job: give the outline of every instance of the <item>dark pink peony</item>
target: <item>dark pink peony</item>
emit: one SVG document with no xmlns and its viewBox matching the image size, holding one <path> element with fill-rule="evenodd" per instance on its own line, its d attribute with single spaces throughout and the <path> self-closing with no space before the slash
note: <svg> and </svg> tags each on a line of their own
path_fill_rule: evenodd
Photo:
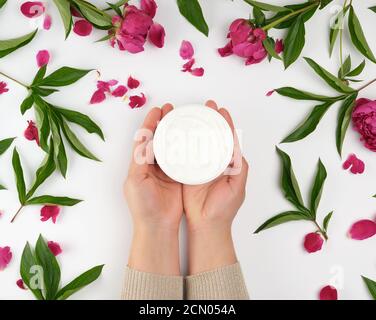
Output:
<svg viewBox="0 0 376 320">
<path fill-rule="evenodd" d="M 322 246 L 324 241 L 322 237 L 319 233 L 315 232 L 314 232 L 306 235 L 304 241 L 304 246 L 305 250 L 309 253 L 313 253 L 317 251 L 321 250 Z"/>
<path fill-rule="evenodd" d="M 371 237 L 375 235 L 376 233 L 376 222 L 375 222 L 371 220 L 364 219 L 354 223 L 351 227 L 349 231 L 349 235 L 351 239 L 358 240 L 363 240 Z"/>
<path fill-rule="evenodd" d="M 319 299 L 322 300 L 338 300 L 338 294 L 336 288 L 332 286 L 329 285 L 324 287 L 320 290 L 319 297 Z"/>
<path fill-rule="evenodd" d="M 363 141 L 365 146 L 372 151 L 376 151 L 376 102 L 368 99 L 362 98 L 357 100 L 352 115 L 352 119 L 355 130 L 361 135 L 361 141 Z"/>
<path fill-rule="evenodd" d="M 27 140 L 32 141 L 34 141 L 35 140 L 38 145 L 40 144 L 39 139 L 39 135 L 38 130 L 35 124 L 32 120 L 29 120 L 28 122 L 28 126 L 24 132 L 24 136 Z"/>
<path fill-rule="evenodd" d="M 245 64 L 248 65 L 259 63 L 267 57 L 267 52 L 264 47 L 262 42 L 266 39 L 266 35 L 265 31 L 259 28 L 255 28 L 250 22 L 244 19 L 235 19 L 230 26 L 228 36 L 227 36 L 230 40 L 225 47 L 218 49 L 219 54 L 224 57 L 234 54 L 240 57 L 245 58 Z"/>
<path fill-rule="evenodd" d="M 7 83 L 6 83 L 2 81 L 0 81 L 0 95 L 9 91 L 9 89 L 7 87 Z"/>
</svg>

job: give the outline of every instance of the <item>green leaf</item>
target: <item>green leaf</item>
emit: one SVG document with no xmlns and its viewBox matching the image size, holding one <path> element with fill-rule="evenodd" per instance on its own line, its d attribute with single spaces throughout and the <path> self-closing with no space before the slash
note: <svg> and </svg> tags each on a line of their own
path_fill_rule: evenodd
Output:
<svg viewBox="0 0 376 320">
<path fill-rule="evenodd" d="M 349 73 L 351 69 L 351 58 L 349 54 L 348 56 L 343 63 L 343 64 L 340 68 L 338 74 L 338 78 L 343 79 L 347 73 Z"/>
<path fill-rule="evenodd" d="M 97 44 L 97 42 L 101 42 L 111 39 L 112 35 L 110 33 L 109 35 L 105 35 L 105 36 L 95 41 Z"/>
<path fill-rule="evenodd" d="M 264 11 L 279 12 L 291 12 L 292 10 L 286 7 L 278 6 L 265 3 L 257 1 L 247 0 L 243 0 L 254 7 Z"/>
<path fill-rule="evenodd" d="M 359 20 L 352 6 L 351 5 L 348 20 L 348 26 L 351 38 L 352 41 L 355 47 L 367 58 L 373 62 L 376 63 L 376 59 L 373 53 L 368 44 L 363 31 Z"/>
<path fill-rule="evenodd" d="M 8 40 L 0 40 L 0 58 L 2 58 L 16 50 L 28 44 L 28 43 L 32 41 L 37 32 L 37 30 L 34 31 L 21 37 Z"/>
<path fill-rule="evenodd" d="M 265 22 L 265 15 L 259 8 L 255 7 L 253 9 L 253 15 L 255 22 L 256 25 L 258 26 L 262 26 Z"/>
<path fill-rule="evenodd" d="M 15 137 L 11 138 L 8 138 L 0 141 L 0 155 L 4 154 L 8 149 L 11 145 L 15 139 Z"/>
<path fill-rule="evenodd" d="M 277 52 L 275 50 L 275 44 L 272 38 L 268 37 L 263 41 L 263 45 L 266 50 L 270 56 L 271 56 L 276 59 L 281 60 L 283 59 L 277 54 Z"/>
<path fill-rule="evenodd" d="M 109 29 L 112 27 L 111 16 L 106 13 L 106 12 L 100 10 L 90 3 L 86 1 L 80 0 L 73 0 L 74 3 L 85 18 L 95 26 L 98 28 L 103 29 Z"/>
<path fill-rule="evenodd" d="M 342 149 L 345 136 L 351 119 L 352 111 L 354 107 L 357 94 L 354 94 L 349 96 L 344 100 L 342 105 L 339 111 L 338 116 L 337 126 L 336 133 L 336 140 L 337 150 L 340 156 L 342 153 Z"/>
<path fill-rule="evenodd" d="M 45 97 L 50 95 L 54 93 L 59 91 L 60 90 L 48 88 L 34 87 L 32 85 L 31 89 L 33 94 L 39 96 Z"/>
<path fill-rule="evenodd" d="M 66 86 L 74 83 L 83 77 L 92 70 L 83 70 L 67 67 L 62 67 L 48 76 L 42 80 L 35 83 L 35 85 L 40 86 L 46 86 L 57 87 Z"/>
<path fill-rule="evenodd" d="M 104 141 L 104 137 L 103 133 L 97 124 L 88 117 L 88 116 L 76 111 L 65 109 L 60 107 L 52 106 L 54 111 L 61 115 L 67 120 L 71 122 L 75 123 L 82 127 L 89 133 L 94 133 L 98 135 Z"/>
<path fill-rule="evenodd" d="M 25 98 L 20 107 L 21 114 L 24 115 L 24 113 L 32 107 L 34 103 L 34 98 L 32 94 L 31 94 L 26 98 Z"/>
<path fill-rule="evenodd" d="M 117 2 L 112 5 L 115 5 L 116 7 L 120 7 L 129 2 L 129 0 L 121 0 L 117 1 Z M 108 6 L 110 7 L 105 8 L 104 11 L 107 11 L 112 10 L 112 7 Z M 107 3 L 108 5 L 108 2 Z"/>
<path fill-rule="evenodd" d="M 4 186 L 0 184 L 0 190 L 6 190 L 6 186 L 5 188 Z"/>
<path fill-rule="evenodd" d="M 55 151 L 55 155 L 56 161 L 60 171 L 64 178 L 66 177 L 67 167 L 68 161 L 67 156 L 65 151 L 65 147 L 62 139 L 61 138 L 59 120 L 52 111 L 50 117 L 50 124 L 52 136 L 52 139 Z"/>
<path fill-rule="evenodd" d="M 284 42 L 284 53 L 283 57 L 285 69 L 287 69 L 292 63 L 296 61 L 303 49 L 305 42 L 305 27 L 302 15 L 299 15 L 298 17 L 292 25 L 289 30 Z"/>
<path fill-rule="evenodd" d="M 49 152 L 45 159 L 42 163 L 40 167 L 38 169 L 36 173 L 35 181 L 34 181 L 32 186 L 28 192 L 25 199 L 29 199 L 35 192 L 40 185 L 45 182 L 47 178 L 51 176 L 54 171 L 55 171 L 56 167 L 54 160 L 54 146 L 51 142 Z"/>
<path fill-rule="evenodd" d="M 361 74 L 365 67 L 365 61 L 364 59 L 362 63 L 361 63 L 355 68 L 351 71 L 346 74 L 345 76 L 348 77 L 352 77 L 357 76 Z"/>
<path fill-rule="evenodd" d="M 325 217 L 323 221 L 323 228 L 325 232 L 327 232 L 329 223 L 331 219 L 333 212 L 333 211 L 329 213 L 325 216 Z"/>
<path fill-rule="evenodd" d="M 366 277 L 362 276 L 362 278 L 368 289 L 373 299 L 376 300 L 376 282 Z"/>
<path fill-rule="evenodd" d="M 122 11 L 121 10 L 119 6 L 117 6 L 114 4 L 107 2 L 106 2 L 109 6 L 118 16 L 123 17 Z"/>
<path fill-rule="evenodd" d="M 293 170 L 290 157 L 284 152 L 277 147 L 276 148 L 277 152 L 280 157 L 282 164 L 281 186 L 284 193 L 285 198 L 289 201 L 296 206 L 297 209 L 302 210 L 306 210 L 301 194 L 300 189 Z"/>
<path fill-rule="evenodd" d="M 372 6 L 374 7 L 369 7 L 369 9 L 376 13 L 376 6 Z"/>
<path fill-rule="evenodd" d="M 327 173 L 325 167 L 321 161 L 321 159 L 319 159 L 316 175 L 311 191 L 310 204 L 310 210 L 314 217 L 315 219 L 316 215 L 317 209 L 320 202 L 322 193 L 324 186 L 325 181 L 327 177 Z"/>
<path fill-rule="evenodd" d="M 61 289 L 57 294 L 56 298 L 59 300 L 64 300 L 66 299 L 81 289 L 95 281 L 101 274 L 104 265 L 100 265 L 90 269 L 79 276 L 72 281 Z"/>
<path fill-rule="evenodd" d="M 340 97 L 330 97 L 316 94 L 296 89 L 292 87 L 282 87 L 274 90 L 279 94 L 283 96 L 289 97 L 293 99 L 300 100 L 304 100 L 323 101 L 321 102 L 330 101 L 335 101 Z"/>
<path fill-rule="evenodd" d="M 324 8 L 334 0 L 321 0 L 320 10 L 321 9 L 323 9 Z"/>
<path fill-rule="evenodd" d="M 330 26 L 329 41 L 330 46 L 329 47 L 329 53 L 331 57 L 337 38 L 338 39 L 340 28 L 343 28 L 343 21 L 350 7 L 349 5 L 348 5 L 337 14 L 334 21 L 333 25 Z"/>
<path fill-rule="evenodd" d="M 37 83 L 43 79 L 46 73 L 47 69 L 47 65 L 45 65 L 40 68 L 39 69 L 34 78 L 32 83 L 32 87 L 35 83 Z"/>
<path fill-rule="evenodd" d="M 203 14 L 201 7 L 198 1 L 199 0 L 177 0 L 178 7 L 181 14 L 195 27 L 201 32 L 205 35 L 208 36 L 209 32 L 209 29 L 204 17 Z"/>
<path fill-rule="evenodd" d="M 6 4 L 7 0 L 0 0 L 0 8 L 1 8 Z"/>
<path fill-rule="evenodd" d="M 306 137 L 314 131 L 317 127 L 320 121 L 330 107 L 334 102 L 325 102 L 325 103 L 314 107 L 309 115 L 293 132 L 283 139 L 282 143 L 290 142 L 294 142 L 302 139 Z"/>
<path fill-rule="evenodd" d="M 258 233 L 263 230 L 282 224 L 287 222 L 301 220 L 307 220 L 307 217 L 300 212 L 298 211 L 288 211 L 283 213 L 282 213 L 275 216 L 269 219 L 265 222 L 259 227 L 257 229 L 254 233 Z"/>
<path fill-rule="evenodd" d="M 353 93 L 354 89 L 351 88 L 346 85 L 339 79 L 329 72 L 323 68 L 313 60 L 307 57 L 303 57 L 306 61 L 317 74 L 330 86 L 337 91 L 343 93 Z"/>
<path fill-rule="evenodd" d="M 62 20 L 64 25 L 65 31 L 65 38 L 67 38 L 68 37 L 72 27 L 72 16 L 70 8 L 70 2 L 67 0 L 53 0 L 58 9 Z"/>
<path fill-rule="evenodd" d="M 62 124 L 62 129 L 64 133 L 65 136 L 72 147 L 76 152 L 82 156 L 96 161 L 101 161 L 94 155 L 81 143 L 77 137 L 69 127 L 65 121 L 63 119 Z"/>
<path fill-rule="evenodd" d="M 15 176 L 18 194 L 19 200 L 22 205 L 25 203 L 26 197 L 26 189 L 23 171 L 19 155 L 16 148 L 15 147 L 13 151 L 12 164 Z"/>
<path fill-rule="evenodd" d="M 34 108 L 36 117 L 36 122 L 39 134 L 39 139 L 41 148 L 45 151 L 48 152 L 49 148 L 48 143 L 48 139 L 50 135 L 51 129 L 49 123 L 48 113 L 46 104 L 44 100 L 37 96 L 34 96 L 34 100 L 35 104 Z"/>
<path fill-rule="evenodd" d="M 42 236 L 40 235 L 38 239 L 36 244 L 35 251 L 36 257 L 38 262 L 41 266 L 43 270 L 43 275 L 45 295 L 46 300 L 53 300 L 55 297 L 59 287 L 61 274 L 59 265 L 55 257 L 50 250 Z"/>
<path fill-rule="evenodd" d="M 30 199 L 25 203 L 28 205 L 35 205 L 39 204 L 44 205 L 50 204 L 51 205 L 72 206 L 73 206 L 81 202 L 82 202 L 82 200 L 66 197 L 57 197 L 48 195 L 44 195 L 42 196 L 35 197 L 31 199 Z"/>
<path fill-rule="evenodd" d="M 44 300 L 44 298 L 42 292 L 40 288 L 35 288 L 34 286 L 34 282 L 32 285 L 31 281 L 32 281 L 34 276 L 36 276 L 32 272 L 34 267 L 38 265 L 38 263 L 31 248 L 29 243 L 27 242 L 23 250 L 20 266 L 20 274 L 24 283 L 31 291 L 38 300 Z M 40 282 L 38 285 L 43 286 Z"/>
</svg>

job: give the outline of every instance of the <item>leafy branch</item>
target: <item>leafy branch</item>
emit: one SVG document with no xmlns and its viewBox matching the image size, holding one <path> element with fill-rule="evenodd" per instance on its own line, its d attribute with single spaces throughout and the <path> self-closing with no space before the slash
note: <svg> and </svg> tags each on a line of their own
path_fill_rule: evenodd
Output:
<svg viewBox="0 0 376 320">
<path fill-rule="evenodd" d="M 364 276 L 362 276 L 362 278 L 368 289 L 370 294 L 375 301 L 376 299 L 376 281 L 374 281 Z"/>
<path fill-rule="evenodd" d="M 73 294 L 95 281 L 101 274 L 104 265 L 99 265 L 88 270 L 80 275 L 62 288 L 60 288 L 61 276 L 61 270 L 58 262 L 56 258 L 51 252 L 41 234 L 40 235 L 35 246 L 35 250 L 34 251 L 27 241 L 22 254 L 20 269 L 20 274 L 25 285 L 29 288 L 36 298 L 38 300 L 64 300 L 68 298 Z"/>
<path fill-rule="evenodd" d="M 299 185 L 296 178 L 289 155 L 278 148 L 276 148 L 282 164 L 281 187 L 284 193 L 285 198 L 296 208 L 293 210 L 281 213 L 269 219 L 260 226 L 254 233 L 258 233 L 263 230 L 291 221 L 303 220 L 308 221 L 314 224 L 318 231 L 327 241 L 328 237 L 327 232 L 329 223 L 332 215 L 332 212 L 326 215 L 321 227 L 317 221 L 317 210 L 319 205 L 327 174 L 325 167 L 321 161 L 319 160 L 316 174 L 314 182 L 311 188 L 310 202 L 309 207 L 305 205 L 301 194 Z"/>
</svg>

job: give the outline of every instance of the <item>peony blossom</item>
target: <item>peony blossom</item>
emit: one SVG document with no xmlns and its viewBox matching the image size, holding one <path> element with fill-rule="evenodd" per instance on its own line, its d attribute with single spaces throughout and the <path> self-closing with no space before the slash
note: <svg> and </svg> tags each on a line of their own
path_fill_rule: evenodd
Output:
<svg viewBox="0 0 376 320">
<path fill-rule="evenodd" d="M 322 300 L 338 300 L 338 295 L 337 291 L 335 287 L 331 286 L 328 285 L 328 286 L 323 287 L 320 291 L 319 295 L 319 299 Z"/>
<path fill-rule="evenodd" d="M 350 168 L 351 173 L 356 174 L 360 174 L 364 173 L 365 167 L 365 165 L 363 161 L 357 158 L 355 154 L 351 154 L 343 164 L 343 169 L 347 170 L 348 169 Z"/>
<path fill-rule="evenodd" d="M 351 239 L 358 240 L 363 240 L 371 237 L 375 235 L 376 233 L 376 222 L 375 222 L 371 220 L 364 219 L 354 223 L 351 227 L 349 231 L 349 235 Z"/>
<path fill-rule="evenodd" d="M 192 45 L 189 41 L 183 40 L 180 48 L 179 53 L 182 59 L 187 60 L 188 60 L 192 59 L 194 54 L 194 50 Z"/>
<path fill-rule="evenodd" d="M 62 250 L 59 244 L 53 241 L 48 241 L 47 245 L 51 252 L 54 256 L 57 256 L 62 253 Z"/>
<path fill-rule="evenodd" d="M 27 290 L 27 288 L 26 288 L 24 283 L 22 279 L 18 279 L 16 282 L 16 284 L 20 289 Z"/>
<path fill-rule="evenodd" d="M 250 22 L 244 19 L 237 19 L 230 24 L 228 36 L 227 37 L 231 40 L 222 48 L 218 49 L 219 54 L 224 57 L 234 54 L 242 58 L 245 58 L 245 64 L 248 65 L 259 63 L 267 57 L 267 52 L 263 45 L 263 40 L 267 39 L 265 31 L 259 28 L 255 28 Z M 280 43 L 279 48 L 280 50 Z"/>
<path fill-rule="evenodd" d="M 315 232 L 314 232 L 306 235 L 304 241 L 304 246 L 305 250 L 309 253 L 313 253 L 317 251 L 321 250 L 322 246 L 324 241 L 322 237 L 319 233 Z"/>
<path fill-rule="evenodd" d="M 130 100 L 129 105 L 132 109 L 135 108 L 139 108 L 143 106 L 146 102 L 146 98 L 144 94 L 142 92 L 140 96 L 135 95 L 130 97 Z"/>
<path fill-rule="evenodd" d="M 40 68 L 49 63 L 50 57 L 49 51 L 45 50 L 41 50 L 37 53 L 36 58 L 38 67 Z"/>
<path fill-rule="evenodd" d="M 9 89 L 7 87 L 7 83 L 6 83 L 2 81 L 0 81 L 0 95 L 9 91 Z"/>
<path fill-rule="evenodd" d="M 57 216 L 59 215 L 60 211 L 60 207 L 56 205 L 46 205 L 42 207 L 41 212 L 41 221 L 45 222 L 46 221 L 50 219 L 52 219 L 52 223 L 56 223 Z"/>
<path fill-rule="evenodd" d="M 93 29 L 93 27 L 91 23 L 86 20 L 82 19 L 83 20 L 79 20 L 74 23 L 73 31 L 78 35 L 84 37 L 90 35 Z"/>
<path fill-rule="evenodd" d="M 38 130 L 35 124 L 32 120 L 29 120 L 28 122 L 28 126 L 24 132 L 24 136 L 26 139 L 30 141 L 34 141 L 35 140 L 39 147 L 40 144 L 39 139 L 39 135 Z"/>
<path fill-rule="evenodd" d="M 33 18 L 41 16 L 45 11 L 45 7 L 43 3 L 38 1 L 28 1 L 24 3 L 23 3 L 20 8 L 23 15 L 29 18 Z"/>
<path fill-rule="evenodd" d="M 10 262 L 12 258 L 12 253 L 9 246 L 5 246 L 7 247 L 0 247 L 0 271 L 4 270 L 8 265 Z"/>
<path fill-rule="evenodd" d="M 355 129 L 361 136 L 361 141 L 363 141 L 365 146 L 372 151 L 376 151 L 376 102 L 368 99 L 362 98 L 357 100 L 352 114 L 352 119 L 353 125 Z"/>
</svg>

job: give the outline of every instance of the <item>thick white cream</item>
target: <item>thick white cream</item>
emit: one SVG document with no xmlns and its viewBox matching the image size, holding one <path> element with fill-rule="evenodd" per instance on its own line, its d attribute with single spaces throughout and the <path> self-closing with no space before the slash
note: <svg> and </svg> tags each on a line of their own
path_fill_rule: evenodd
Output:
<svg viewBox="0 0 376 320">
<path fill-rule="evenodd" d="M 216 111 L 201 105 L 189 105 L 176 108 L 165 116 L 159 124 L 156 130 L 153 141 L 153 148 L 156 160 L 162 170 L 171 178 L 181 183 L 194 185 L 209 182 L 222 174 L 229 164 L 232 157 L 234 144 L 232 131 L 225 119 Z"/>
</svg>

